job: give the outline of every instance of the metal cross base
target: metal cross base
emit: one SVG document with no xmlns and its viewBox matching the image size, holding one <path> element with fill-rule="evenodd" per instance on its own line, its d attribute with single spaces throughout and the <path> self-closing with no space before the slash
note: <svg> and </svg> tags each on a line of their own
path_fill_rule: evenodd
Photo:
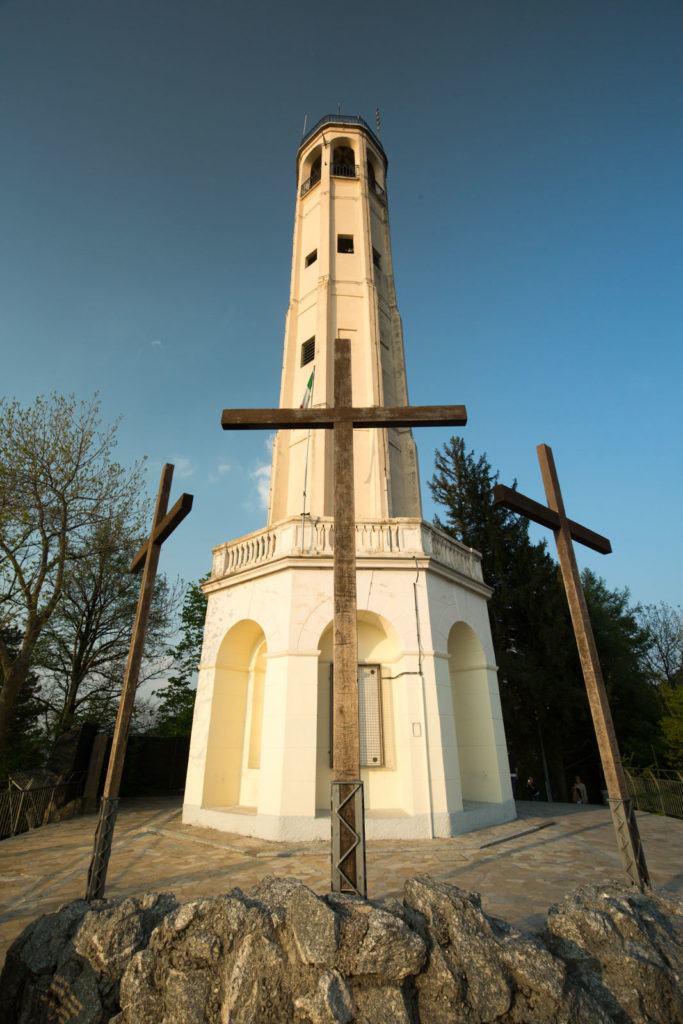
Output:
<svg viewBox="0 0 683 1024">
<path fill-rule="evenodd" d="M 118 807 L 119 799 L 102 797 L 100 805 L 99 819 L 96 830 L 92 857 L 88 873 L 87 888 L 85 896 L 86 901 L 104 898 L 104 893 L 106 877 Z"/>
<path fill-rule="evenodd" d="M 623 867 L 632 884 L 638 887 L 641 891 L 651 886 L 638 827 L 633 810 L 632 800 L 628 798 L 613 798 L 609 797 L 609 804 Z"/>
<path fill-rule="evenodd" d="M 364 820 L 363 781 L 344 782 L 334 781 L 331 783 L 332 835 L 332 874 L 331 887 L 333 892 L 346 892 L 367 898 Z"/>
</svg>

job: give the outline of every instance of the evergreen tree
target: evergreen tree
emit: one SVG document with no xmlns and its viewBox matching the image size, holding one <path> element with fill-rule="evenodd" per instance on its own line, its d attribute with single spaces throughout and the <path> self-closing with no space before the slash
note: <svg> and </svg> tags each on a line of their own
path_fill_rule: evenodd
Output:
<svg viewBox="0 0 683 1024">
<path fill-rule="evenodd" d="M 175 671 L 169 678 L 166 686 L 155 691 L 153 695 L 160 698 L 153 732 L 157 735 L 190 735 L 196 691 L 195 683 L 202 647 L 207 601 L 200 584 L 208 578 L 208 574 L 197 583 L 190 584 L 186 592 L 181 615 L 181 637 L 178 643 L 166 652 L 172 657 Z"/>
<path fill-rule="evenodd" d="M 485 456 L 466 451 L 462 438 L 453 438 L 436 453 L 435 474 L 429 486 L 435 499 L 444 509 L 443 519 L 435 517 L 435 525 L 481 553 L 484 580 L 494 591 L 489 603 L 492 637 L 499 670 L 499 685 L 507 739 L 521 776 L 531 773 L 540 782 L 546 762 L 554 798 L 569 799 L 569 784 L 577 772 L 587 782 L 591 798 L 597 801 L 599 790 L 604 786 L 592 719 L 559 567 L 547 552 L 545 544 L 530 542 L 527 520 L 493 504 L 493 488 L 498 479 Z M 630 607 L 628 591 L 610 591 L 604 581 L 586 569 L 582 577 L 622 757 L 637 765 L 646 766 L 663 753 L 663 741 L 659 722 L 662 712 L 659 696 L 642 666 L 648 646 L 648 632 L 638 624 L 638 609 Z"/>
<path fill-rule="evenodd" d="M 41 685 L 33 672 L 29 672 L 11 711 L 8 724 L 6 745 L 0 761 L 0 780 L 15 771 L 26 771 L 42 766 L 46 753 L 44 723 L 45 706 L 41 696 Z M 16 653 L 21 643 L 21 633 L 17 630 L 3 629 L 2 639 L 11 656 L 16 657 Z"/>
<path fill-rule="evenodd" d="M 494 589 L 488 605 L 492 636 L 499 672 L 499 684 L 508 744 L 521 775 L 532 774 L 539 779 L 544 775 L 543 756 L 547 761 L 553 795 L 567 796 L 565 763 L 595 753 L 590 746 L 585 750 L 585 698 L 576 677 L 576 659 L 572 656 L 573 640 L 565 598 L 559 582 L 557 566 L 547 552 L 545 542 L 531 543 L 527 520 L 493 504 L 493 488 L 499 479 L 485 456 L 466 451 L 462 438 L 452 437 L 435 456 L 435 473 L 429 485 L 434 498 L 445 509 L 443 519 L 435 516 L 435 525 L 482 555 L 482 569 L 485 582 Z M 580 741 L 574 727 L 577 717 L 584 722 Z"/>
<path fill-rule="evenodd" d="M 645 659 L 650 643 L 649 633 L 639 622 L 639 608 L 630 606 L 629 590 L 610 590 L 604 580 L 588 569 L 584 569 L 581 577 L 622 759 L 638 767 L 645 767 L 659 761 L 664 753 L 663 739 L 660 725 L 663 709 L 660 696 L 645 667 Z"/>
</svg>

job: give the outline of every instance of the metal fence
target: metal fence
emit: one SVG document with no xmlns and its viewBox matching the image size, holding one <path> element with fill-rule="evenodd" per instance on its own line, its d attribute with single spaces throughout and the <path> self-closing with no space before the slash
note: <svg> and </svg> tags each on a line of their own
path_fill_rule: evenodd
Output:
<svg viewBox="0 0 683 1024">
<path fill-rule="evenodd" d="M 647 770 L 637 775 L 630 771 L 626 771 L 627 787 L 636 809 L 683 819 L 683 773 L 678 771 L 656 770 Z"/>
<path fill-rule="evenodd" d="M 68 781 L 42 785 L 29 784 L 23 788 L 11 779 L 7 781 L 0 792 L 0 840 L 79 813 L 81 809 L 82 796 L 86 773 L 81 773 Z"/>
</svg>

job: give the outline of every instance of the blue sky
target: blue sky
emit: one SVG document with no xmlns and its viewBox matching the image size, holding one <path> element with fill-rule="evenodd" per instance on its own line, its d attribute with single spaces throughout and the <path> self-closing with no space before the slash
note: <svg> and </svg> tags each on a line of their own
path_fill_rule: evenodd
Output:
<svg viewBox="0 0 683 1024">
<path fill-rule="evenodd" d="M 553 447 L 569 516 L 611 538 L 614 554 L 605 557 L 580 549 L 578 558 L 640 602 L 681 602 L 683 559 L 681 284 L 683 229 L 680 0 L 489 0 L 316 4 L 209 0 L 0 0 L 0 344 L 3 393 L 25 401 L 54 389 L 87 398 L 99 390 L 105 420 L 121 415 L 120 460 L 148 455 L 150 490 L 155 492 L 162 462 L 177 464 L 172 501 L 183 489 L 195 493 L 194 511 L 163 548 L 162 569 L 194 580 L 210 568 L 211 548 L 266 524 L 259 492 L 269 460 L 265 435 L 224 434 L 218 425 L 223 407 L 277 405 L 288 288 L 295 193 L 294 160 L 304 124 L 338 109 L 373 122 L 377 105 L 389 163 L 388 192 L 398 304 L 403 317 L 410 397 L 413 404 L 466 403 L 466 443 L 529 496 L 544 500 L 535 447 L 543 441 Z M 417 430 L 426 518 L 435 513 L 426 491 L 435 451 L 450 431 Z"/>
</svg>

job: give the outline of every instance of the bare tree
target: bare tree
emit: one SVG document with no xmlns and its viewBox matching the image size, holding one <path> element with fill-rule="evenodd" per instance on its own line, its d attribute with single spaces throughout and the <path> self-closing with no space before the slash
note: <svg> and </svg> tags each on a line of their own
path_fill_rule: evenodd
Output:
<svg viewBox="0 0 683 1024">
<path fill-rule="evenodd" d="M 0 694 L 0 757 L 4 746 L 10 712 L 29 672 L 33 654 L 40 635 L 56 609 L 65 587 L 80 560 L 86 556 L 94 528 L 135 510 L 143 485 L 141 465 L 126 470 L 113 460 L 118 423 L 102 428 L 97 397 L 85 402 L 56 394 L 36 398 L 33 404 L 25 408 L 16 401 L 0 400 L 0 629 L 18 630 L 22 641 L 12 651 L 0 637 L 0 667 L 3 673 Z"/>
<path fill-rule="evenodd" d="M 139 524 L 122 517 L 96 525 L 88 540 L 86 553 L 77 562 L 65 582 L 61 599 L 42 633 L 34 652 L 33 663 L 43 683 L 43 698 L 49 707 L 52 733 L 55 739 L 78 718 L 94 718 L 103 726 L 115 717 L 131 636 L 139 590 L 139 577 L 130 575 L 129 566 L 142 541 Z M 179 586 L 171 587 L 162 574 L 156 582 L 145 642 L 145 657 L 138 684 L 164 673 L 171 663 L 167 651 L 180 601 Z"/>
<path fill-rule="evenodd" d="M 680 607 L 674 607 L 663 601 L 658 604 L 645 606 L 640 613 L 640 621 L 648 636 L 649 646 L 644 658 L 645 665 L 654 683 L 674 684 L 683 682 L 683 614 Z"/>
</svg>

